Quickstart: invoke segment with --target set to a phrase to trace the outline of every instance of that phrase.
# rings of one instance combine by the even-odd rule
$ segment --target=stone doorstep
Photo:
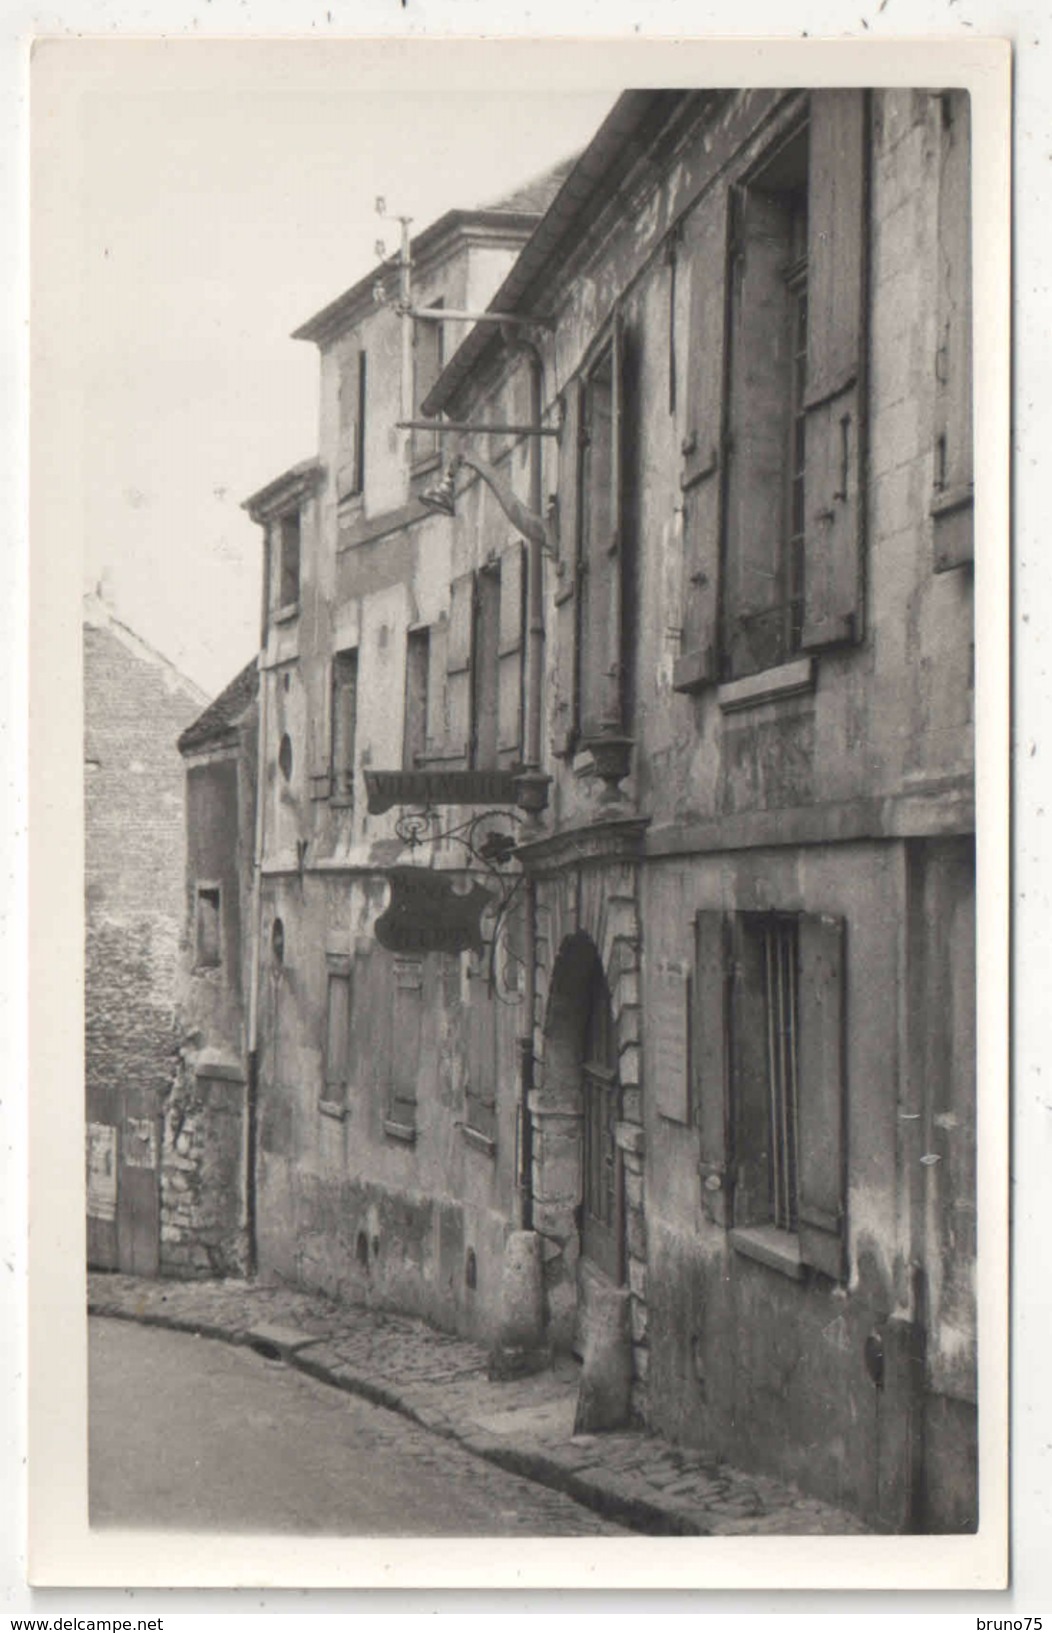
[[[265,1355],[270,1351],[276,1352],[269,1358],[288,1358],[306,1347],[323,1342],[321,1336],[308,1334],[294,1327],[268,1323],[259,1323],[244,1330],[242,1341]]]

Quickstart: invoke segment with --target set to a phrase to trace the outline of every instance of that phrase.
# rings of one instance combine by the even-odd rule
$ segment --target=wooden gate
[[[156,1276],[159,1272],[161,1119],[150,1091],[110,1088],[89,1094],[86,1140],[87,1191],[87,1260],[91,1268],[112,1269],[145,1276]]]

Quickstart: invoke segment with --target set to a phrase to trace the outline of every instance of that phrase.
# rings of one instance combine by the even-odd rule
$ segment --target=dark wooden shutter
[[[970,99],[968,91],[952,91],[940,97],[938,225],[938,298],[935,405],[934,570],[944,571],[973,560],[973,468],[971,270]]]
[[[498,762],[502,768],[511,768],[521,764],[523,749],[523,702],[526,565],[526,551],[521,541],[516,541],[503,551],[500,564],[499,636],[498,661]]]
[[[732,330],[730,344],[728,432],[728,471],[726,487],[726,545],[723,558],[724,643],[729,674],[746,675],[772,666],[783,658],[778,576],[773,568],[785,508],[786,406],[789,383],[786,356],[771,341],[785,332],[787,205],[783,196],[750,189],[732,189],[730,266]]]
[[[731,1048],[730,1091],[733,1115],[734,1177],[734,1224],[741,1226],[764,1224],[770,1220],[770,1175],[769,1074],[770,1070],[766,1000],[765,931],[770,919],[765,914],[747,912],[730,915],[731,968],[730,991],[731,1024]]]
[[[576,738],[577,604],[577,576],[580,508],[579,504],[583,389],[579,381],[568,389],[565,415],[559,445],[558,512],[559,556],[555,595],[555,645],[551,702],[551,744],[554,755],[564,756],[573,751]]]
[[[610,343],[591,372],[586,389],[587,417],[587,446],[582,497],[582,547],[579,553],[580,570],[578,627],[579,633],[580,729],[585,740],[618,733],[622,726],[623,673],[622,666],[622,539],[623,524],[622,461],[624,358],[624,326],[619,314],[614,319]]]
[[[690,1039],[690,1070],[693,1117],[699,1133],[701,1203],[703,1212],[715,1223],[726,1226],[731,1223],[732,1196],[728,1146],[728,1090],[729,1082],[727,917],[721,910],[703,910],[695,918],[695,964],[691,988],[692,1025]]]
[[[717,680],[717,623],[723,455],[723,412],[725,377],[725,329],[728,247],[728,190],[718,186],[700,202],[685,224],[677,255],[678,265],[689,267],[690,311],[681,487],[683,491],[683,568],[681,653],[675,664],[673,687],[688,692]]]
[[[353,363],[341,371],[339,383],[340,459],[337,471],[337,500],[361,494],[364,484],[364,458],[366,375],[367,362],[365,351],[358,351]]]
[[[807,345],[804,610],[801,645],[807,650],[861,638],[863,610],[864,325],[866,292],[867,152],[868,135],[866,93],[858,89],[813,92],[810,112],[808,210],[808,341]]]
[[[446,751],[446,699],[447,677],[446,672],[449,624],[447,615],[443,614],[439,621],[431,626],[429,646],[429,663],[427,688],[425,764],[441,761]]]
[[[844,921],[839,917],[803,915],[799,921],[798,1050],[799,1145],[798,1160],[798,1206],[800,1247],[802,1260],[835,1279],[842,1279],[845,1266],[844,1150],[845,1128],[845,1002]]]
[[[462,769],[469,767],[470,757],[472,695],[472,657],[475,599],[475,579],[473,573],[465,573],[452,581],[446,656],[446,738],[445,757],[451,765]]]

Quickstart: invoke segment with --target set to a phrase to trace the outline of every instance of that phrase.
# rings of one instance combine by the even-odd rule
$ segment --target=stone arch
[[[645,1415],[646,1345],[646,1247],[642,1120],[639,975],[642,948],[635,861],[620,857],[560,870],[538,880],[537,1013],[543,1020],[536,1038],[537,1081],[532,1097],[534,1224],[544,1239],[545,1276],[550,1338],[557,1349],[570,1347],[575,1324],[582,1144],[581,1055],[588,986],[596,957],[605,973],[617,1043],[622,1106],[616,1135],[623,1169],[625,1278],[630,1292],[635,1411]]]

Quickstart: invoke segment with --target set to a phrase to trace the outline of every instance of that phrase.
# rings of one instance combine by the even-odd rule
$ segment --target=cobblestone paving
[[[119,1274],[89,1275],[89,1306],[93,1314],[117,1316],[247,1343],[259,1327],[274,1329],[291,1362],[315,1378],[388,1406],[493,1463],[564,1492],[614,1520],[656,1534],[728,1535],[863,1534],[868,1529],[855,1517],[764,1476],[743,1473],[707,1454],[672,1446],[654,1436],[632,1431],[585,1436],[572,1435],[577,1376],[572,1364],[514,1382],[490,1382],[483,1348],[441,1333],[409,1317],[335,1303],[319,1294],[242,1282],[145,1281]]]

